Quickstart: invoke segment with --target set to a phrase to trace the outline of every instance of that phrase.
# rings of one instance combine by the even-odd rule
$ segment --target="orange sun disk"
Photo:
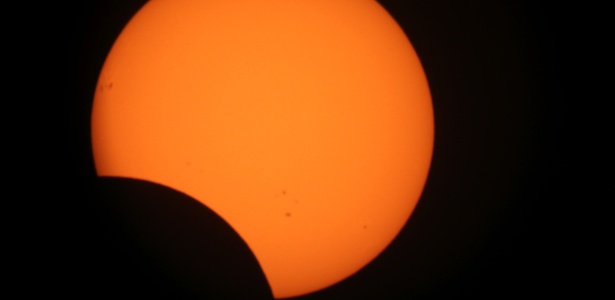
[[[190,195],[222,216],[248,244],[262,268],[276,298],[296,296],[322,289],[350,276],[375,258],[393,240],[410,216],[422,192],[431,160],[434,133],[432,105],[427,80],[415,51],[399,26],[380,4],[372,0],[320,0],[298,1],[274,0],[154,0],[148,2],[126,26],[111,50],[101,72],[95,96],[92,117],[93,152],[98,175],[141,179],[165,185]]]

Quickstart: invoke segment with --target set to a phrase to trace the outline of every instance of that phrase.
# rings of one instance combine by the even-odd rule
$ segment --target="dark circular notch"
[[[176,299],[273,299],[272,293],[265,276],[250,248],[226,221],[206,206],[185,194],[162,185],[136,179],[105,177],[99,179],[93,196],[99,203],[113,243],[114,258],[112,272],[107,277],[111,283],[107,288],[119,288],[122,293],[131,292],[137,296],[164,296]]]

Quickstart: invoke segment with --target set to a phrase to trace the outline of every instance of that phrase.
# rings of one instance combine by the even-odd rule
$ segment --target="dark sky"
[[[478,1],[380,1],[404,29],[422,61],[432,92],[436,126],[434,158],[424,194],[411,218],[398,237],[382,255],[353,277],[328,289],[298,299],[447,299],[467,296],[476,299],[498,299],[503,297],[552,296],[569,276],[569,269],[558,259],[570,233],[567,219],[558,213],[567,192],[562,137],[566,131],[561,100],[567,94],[563,81],[565,55],[561,52],[566,22],[563,15],[541,1]],[[62,171],[32,175],[53,186],[44,193],[53,200],[54,217],[39,229],[41,236],[53,236],[40,260],[54,280],[53,289],[77,297],[91,295],[163,295],[169,298],[197,299],[143,252],[125,229],[121,229],[97,187],[110,185],[96,180],[90,148],[89,117],[98,72],[117,34],[144,2],[140,0],[94,0],[81,3],[52,4],[41,8],[37,27],[34,42],[42,55],[32,57],[44,61],[32,76],[51,81],[53,104],[38,106],[47,111],[43,131],[52,141],[48,168]],[[250,272],[237,271],[236,288],[263,290],[250,284]],[[220,263],[212,265],[212,275],[225,268]],[[54,275],[56,270],[64,270],[65,276]]]

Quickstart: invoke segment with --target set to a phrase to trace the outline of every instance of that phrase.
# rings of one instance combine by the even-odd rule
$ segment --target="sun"
[[[431,162],[434,132],[432,104],[427,80],[413,47],[397,23],[378,2],[370,0],[321,0],[299,1],[154,0],[147,3],[130,21],[116,41],[101,71],[92,111],[92,139],[97,175],[142,179],[168,186],[193,197],[223,217],[250,246],[263,270],[276,298],[297,296],[325,288],[354,274],[384,250],[407,221],[420,197]]]

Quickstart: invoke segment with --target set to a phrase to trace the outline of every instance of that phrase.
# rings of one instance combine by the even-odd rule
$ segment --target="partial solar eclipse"
[[[412,45],[396,22],[378,2],[370,0],[152,0],[145,4],[124,29],[112,48],[101,71],[95,95],[92,116],[92,142],[96,169],[99,176],[134,178],[161,184],[189,195],[224,218],[248,244],[258,261],[277,299],[307,294],[330,286],[354,274],[382,252],[406,223],[419,199],[426,181],[433,149],[434,125],[431,97],[424,72]]]

